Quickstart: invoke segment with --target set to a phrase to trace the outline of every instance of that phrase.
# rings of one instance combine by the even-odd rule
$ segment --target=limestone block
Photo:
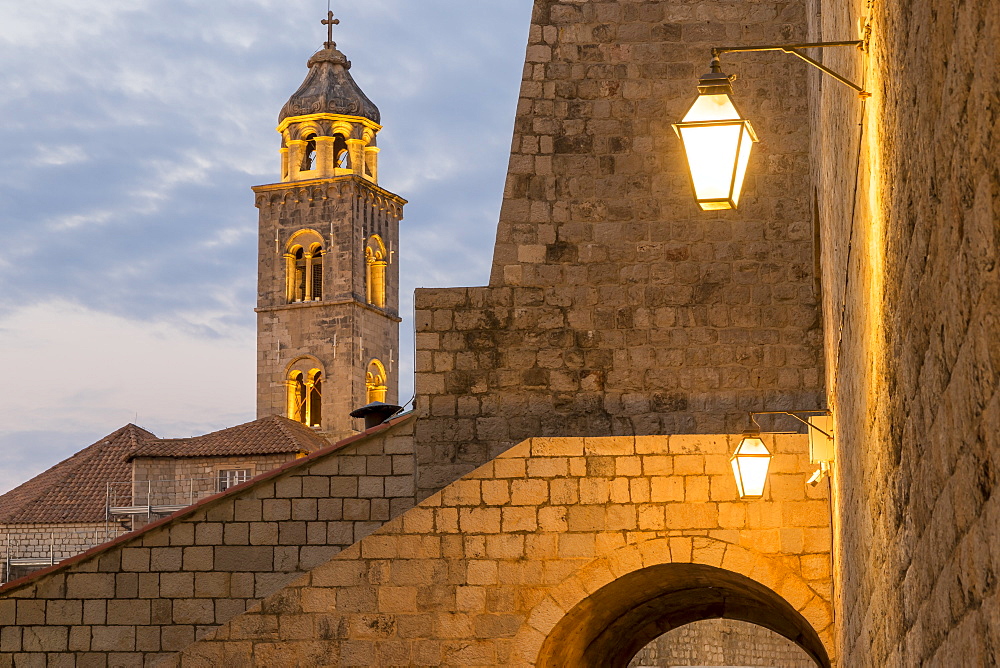
[[[91,630],[91,651],[126,652],[135,650],[135,638],[136,634],[135,627],[129,626],[94,626]]]
[[[268,547],[242,546],[221,546],[215,549],[215,569],[223,571],[270,571],[273,565],[273,550]]]

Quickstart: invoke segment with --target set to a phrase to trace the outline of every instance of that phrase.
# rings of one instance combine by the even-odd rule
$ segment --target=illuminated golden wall
[[[1000,14],[996,3],[938,1],[845,3],[822,0],[814,6],[813,38],[827,40],[856,38],[859,22],[870,16],[871,48],[865,61],[856,53],[837,53],[824,60],[864,78],[873,96],[864,104],[835,81],[812,79],[815,128],[813,157],[822,232],[826,378],[838,432],[836,479],[836,563],[839,627],[844,665],[986,665],[1000,643],[995,569],[1000,557],[1000,495],[994,494],[1000,474],[1000,396],[996,392],[1000,372],[998,260],[1000,173],[998,142]]]

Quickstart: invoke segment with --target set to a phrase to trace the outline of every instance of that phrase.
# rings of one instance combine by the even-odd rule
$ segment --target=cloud
[[[4,422],[0,440],[9,446],[0,450],[0,468],[8,474],[17,467],[21,481],[70,454],[63,446],[78,449],[129,422],[135,422],[163,437],[191,436],[253,419],[255,343],[252,330],[218,323],[211,313],[188,313],[184,322],[171,321],[137,322],[59,300],[23,307],[0,317],[0,366],[8,380],[4,393]],[[205,336],[204,328],[215,330],[216,337]]]
[[[230,0],[136,3],[129,0],[53,0],[45,3],[0,3],[0,82],[5,94],[0,100],[0,226],[0,367],[5,377],[54,387],[37,406],[18,382],[0,388],[0,458],[8,445],[28,438],[37,463],[53,462],[77,437],[81,448],[139,415],[169,435],[188,435],[253,417],[257,216],[249,186],[276,181],[279,164],[276,113],[306,75],[305,61],[324,39],[324,3],[313,0]],[[353,62],[352,74],[383,112],[379,183],[410,200],[401,232],[402,295],[401,395],[412,388],[412,289],[417,286],[484,284],[488,276],[531,10],[531,0],[490,3],[449,0],[337,0],[337,43]]]

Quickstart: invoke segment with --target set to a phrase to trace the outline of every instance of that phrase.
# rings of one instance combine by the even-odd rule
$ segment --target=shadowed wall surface
[[[412,416],[404,416],[355,442],[327,448],[200,503],[158,523],[28,578],[0,588],[0,667],[44,664],[141,666],[155,664],[245,610],[254,601],[270,594],[413,506]]]

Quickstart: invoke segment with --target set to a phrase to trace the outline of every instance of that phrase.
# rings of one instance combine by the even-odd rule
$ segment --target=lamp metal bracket
[[[749,413],[751,422],[760,428],[754,416],[761,415],[786,415],[790,416],[809,427],[821,433],[828,438],[833,440],[834,436],[819,427],[800,417],[795,413],[801,413],[815,415],[830,415],[830,411],[820,410],[814,411],[753,411]]]
[[[713,48],[711,68],[713,73],[721,73],[721,64],[720,57],[722,53],[779,51],[793,55],[801,59],[844,84],[857,91],[862,98],[870,97],[870,93],[865,91],[863,87],[855,83],[802,52],[801,49],[853,46],[867,52],[867,39],[859,40],[832,42],[821,42],[773,45],[722,47]]]

